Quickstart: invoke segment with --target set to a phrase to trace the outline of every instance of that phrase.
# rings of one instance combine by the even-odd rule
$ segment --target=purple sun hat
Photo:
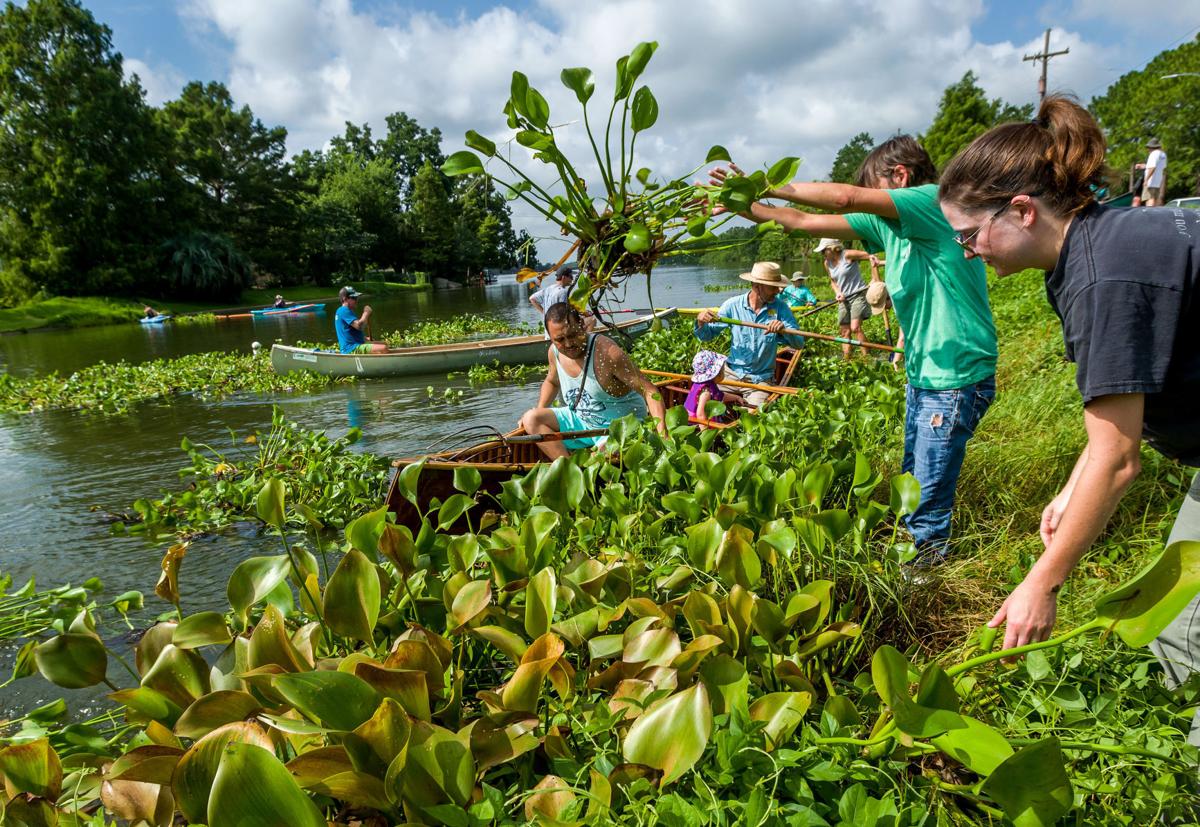
[[[697,382],[707,382],[719,375],[727,360],[726,356],[712,351],[702,350],[695,355],[692,365],[693,370],[692,381]]]

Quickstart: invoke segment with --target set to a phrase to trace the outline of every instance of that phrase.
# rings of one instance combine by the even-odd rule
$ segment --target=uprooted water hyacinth
[[[590,302],[596,311],[603,291],[616,288],[633,274],[649,275],[659,259],[676,253],[716,250],[738,243],[717,238],[712,231],[730,219],[711,217],[711,205],[720,203],[733,213],[742,211],[767,190],[792,180],[800,162],[796,157],[783,158],[768,169],[745,176],[731,176],[727,185],[715,190],[695,187],[690,181],[699,168],[669,180],[659,180],[650,168],[636,165],[637,139],[658,121],[659,104],[648,86],[637,84],[659,44],[644,41],[616,62],[615,85],[602,135],[593,129],[588,106],[596,90],[592,71],[584,67],[562,69],[560,80],[579,102],[591,157],[568,158],[559,142],[558,132],[566,127],[552,122],[549,102],[521,71],[513,71],[509,97],[503,110],[513,135],[499,144],[473,130],[466,132],[467,149],[455,153],[443,164],[443,172],[450,176],[498,174],[511,199],[522,200],[575,241],[564,259],[577,251],[582,270],[571,299],[579,308]],[[545,186],[511,160],[512,143],[530,150],[533,158],[551,168],[555,184]],[[704,163],[730,159],[724,147],[713,146]],[[595,169],[590,181],[580,172]],[[771,223],[761,226],[763,232],[777,226]]]
[[[322,534],[297,537],[295,507],[280,479],[267,478],[256,494],[254,512],[279,537],[280,553],[242,560],[228,581],[228,611],[183,612],[146,630],[127,664],[104,636],[104,613],[92,605],[40,637],[22,668],[67,688],[107,682],[129,726],[80,733],[29,720],[0,752],[8,793],[7,818],[45,824],[102,806],[109,817],[158,824],[402,822],[430,824],[549,823],[928,823],[929,819],[1047,824],[1100,795],[1089,756],[1115,759],[1106,771],[1182,780],[1189,776],[1181,741],[1116,742],[1066,738],[1047,705],[1040,727],[1005,716],[996,695],[1008,680],[987,640],[971,656],[918,665],[877,636],[883,614],[899,612],[906,596],[887,592],[895,561],[908,553],[894,526],[920,495],[911,476],[887,480],[858,449],[865,435],[896,426],[895,387],[882,386],[869,423],[844,410],[825,433],[797,434],[797,454],[786,468],[759,451],[813,398],[798,398],[748,420],[740,433],[699,432],[672,416],[669,440],[629,419],[612,427],[613,454],[580,455],[540,466],[489,496],[469,468],[454,475],[455,494],[424,504],[415,527],[395,524],[383,507],[346,524],[334,562]],[[1027,651],[1039,656],[1064,650],[1095,630],[1141,646],[1200,588],[1200,543],[1182,543],[1098,604],[1095,619]],[[178,607],[187,584],[186,547],[169,550],[157,593]],[[415,463],[396,480],[400,495],[417,504],[423,466]],[[1123,701],[1109,698],[1107,720]]]

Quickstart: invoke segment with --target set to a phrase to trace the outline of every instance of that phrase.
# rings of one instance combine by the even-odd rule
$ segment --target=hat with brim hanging
[[[1146,144],[1146,148],[1151,149],[1161,149],[1162,145],[1158,138],[1150,138]]]
[[[794,271],[790,279],[792,283],[802,282],[806,281],[806,275],[800,271]]]
[[[774,262],[756,262],[750,272],[741,274],[739,278],[754,283],[783,288],[789,286],[789,281],[783,276],[780,265]]]
[[[870,307],[873,315],[879,315],[885,312],[889,299],[889,295],[885,283],[881,281],[874,281],[867,287],[866,294],[866,302]]]
[[[842,249],[843,247],[843,243],[840,239],[830,238],[821,238],[814,252],[820,253],[827,249],[835,248]]]
[[[691,379],[695,382],[706,382],[713,379],[720,374],[727,360],[726,356],[712,351],[702,350],[695,355],[692,364],[693,371]]]

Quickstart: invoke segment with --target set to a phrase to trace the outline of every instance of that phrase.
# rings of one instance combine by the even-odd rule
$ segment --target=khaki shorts
[[[870,306],[866,300],[865,295],[860,294],[838,304],[838,322],[840,326],[849,326],[852,320],[864,321],[870,318],[872,314]]]
[[[1149,200],[1161,201],[1162,187],[1152,187],[1148,185],[1144,186],[1141,195],[1142,202]]]

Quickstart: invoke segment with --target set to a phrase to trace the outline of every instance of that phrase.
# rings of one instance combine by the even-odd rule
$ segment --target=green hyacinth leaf
[[[302,790],[287,769],[272,753],[253,745],[234,742],[225,746],[214,779],[208,805],[207,820],[209,827],[284,827],[326,827],[326,821],[321,812]]]
[[[463,150],[453,154],[442,164],[441,171],[446,175],[452,177],[466,175],[483,174],[484,170],[483,164],[477,155],[467,150]]]
[[[711,163],[720,161],[731,162],[731,156],[727,149],[721,145],[713,145],[709,150],[706,156],[705,163]]]
[[[525,631],[529,637],[535,639],[548,632],[553,622],[557,598],[557,579],[552,568],[546,567],[530,579],[525,591]]]
[[[771,166],[767,172],[766,177],[767,183],[773,188],[777,188],[792,181],[796,174],[800,165],[800,157],[784,157]]]
[[[207,820],[209,800],[216,774],[226,747],[233,743],[242,743],[261,750],[273,758],[273,747],[270,737],[258,723],[236,722],[221,727],[200,738],[181,757],[173,773],[171,787],[178,808],[189,823],[203,823]]]
[[[999,803],[1016,827],[1049,827],[1070,810],[1073,802],[1072,788],[1066,770],[1058,738],[1048,737],[1023,748],[997,766],[984,783],[981,791]]]
[[[279,675],[272,679],[272,686],[293,706],[303,714],[332,729],[343,731],[352,731],[371,718],[381,700],[380,695],[365,681],[348,673],[333,671],[318,671]]]
[[[474,130],[468,130],[465,135],[465,142],[468,147],[490,157],[496,155],[496,147],[494,142],[478,133]]]
[[[342,559],[327,583],[323,597],[325,622],[335,634],[369,643],[373,641],[381,600],[381,586],[376,566],[358,548],[352,548]]]
[[[351,547],[359,550],[373,562],[377,561],[380,541],[387,524],[387,507],[385,506],[362,515],[347,525],[345,531],[345,536]]]
[[[1104,627],[1117,633],[1127,645],[1137,648],[1149,645],[1200,591],[1200,541],[1186,540],[1172,543],[1152,562],[1133,578],[1098,600],[1095,610]]]
[[[564,68],[559,75],[564,86],[573,91],[581,104],[586,104],[594,92],[595,86],[592,71],[586,67]]]
[[[284,523],[285,491],[283,483],[279,478],[271,478],[265,482],[256,498],[256,507],[259,518],[268,524],[281,529]]]
[[[284,555],[255,557],[244,560],[234,569],[227,584],[227,598],[231,607],[242,623],[243,627],[247,626],[249,609],[265,598],[277,587],[286,580],[290,571],[290,563],[288,557]]]
[[[107,670],[107,654],[102,642],[93,635],[68,633],[59,635],[36,646],[34,650],[34,658],[39,672],[48,680],[58,686],[71,689],[85,688],[100,683],[105,679]]]
[[[180,649],[191,649],[209,645],[225,645],[233,640],[222,613],[212,611],[208,611],[186,616],[175,628],[172,642]]]
[[[0,750],[0,772],[3,776],[11,794],[24,793],[53,800],[62,792],[63,770],[59,757],[47,739],[43,738],[25,743],[8,746]]]
[[[631,110],[631,124],[634,132],[639,132],[648,129],[654,125],[658,118],[659,108],[657,101],[649,88],[645,86],[638,89],[633,98]]]
[[[638,254],[643,253],[649,250],[651,245],[651,239],[649,229],[645,223],[637,222],[630,226],[624,240],[624,247],[629,253]]]
[[[911,473],[900,474],[891,478],[890,507],[897,516],[902,516],[913,513],[916,509],[920,502],[920,484]]]
[[[690,769],[699,759],[708,743],[712,728],[712,713],[707,692],[703,683],[696,683],[690,688],[675,694],[653,706],[634,721],[629,730],[622,747],[623,756],[627,762],[651,767],[663,772],[662,785],[670,784]]]
[[[767,750],[773,750],[787,741],[802,721],[812,702],[812,694],[807,692],[777,692],[761,696],[749,707],[750,719],[764,723],[764,733],[767,738]]]

